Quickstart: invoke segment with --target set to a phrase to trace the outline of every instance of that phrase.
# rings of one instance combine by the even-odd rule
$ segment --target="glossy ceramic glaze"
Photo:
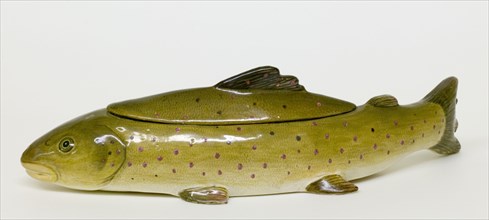
[[[171,194],[192,202],[214,204],[226,203],[229,196],[242,196],[297,192],[330,193],[344,193],[356,191],[357,187],[349,181],[379,172],[406,155],[422,149],[429,149],[442,154],[451,154],[459,151],[460,145],[453,135],[456,128],[455,109],[457,80],[453,77],[445,80],[421,101],[410,105],[400,106],[393,96],[379,96],[358,107],[350,103],[329,97],[307,92],[294,76],[281,76],[275,67],[259,67],[223,81],[212,87],[178,91],[112,104],[107,107],[84,115],[56,128],[34,142],[24,153],[21,160],[29,175],[37,179],[76,189],[91,190],[130,191]]]

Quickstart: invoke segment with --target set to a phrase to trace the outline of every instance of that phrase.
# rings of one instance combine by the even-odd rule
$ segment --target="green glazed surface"
[[[107,109],[101,109],[76,118],[56,128],[34,142],[24,153],[21,160],[29,175],[37,179],[76,189],[91,190],[130,191],[171,194],[192,202],[215,204],[226,203],[229,196],[242,196],[298,192],[328,193],[357,191],[357,187],[348,181],[371,175],[380,171],[407,155],[418,150],[429,149],[442,154],[450,154],[458,152],[460,145],[452,133],[456,130],[455,109],[457,80],[452,77],[444,81],[421,101],[410,105],[399,106],[393,96],[374,97],[367,103],[357,107],[351,103],[320,95],[309,93],[300,85],[295,77],[280,76],[277,70],[271,67],[261,67],[244,73],[224,81],[213,87],[177,91],[109,105]],[[254,84],[263,81],[264,75],[276,77],[271,83]]]

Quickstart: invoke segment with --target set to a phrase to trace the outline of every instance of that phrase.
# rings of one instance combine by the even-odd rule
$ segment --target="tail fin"
[[[457,130],[458,123],[455,117],[455,108],[457,101],[456,95],[458,82],[457,78],[453,77],[449,77],[443,81],[427,95],[421,100],[424,101],[439,104],[442,108],[445,114],[445,120],[446,124],[444,133],[439,143],[429,149],[438,153],[446,155],[453,154],[459,152],[461,147],[459,142],[453,133]]]

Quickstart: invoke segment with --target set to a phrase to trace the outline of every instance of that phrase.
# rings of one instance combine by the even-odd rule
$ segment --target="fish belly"
[[[349,180],[360,178],[379,172],[394,162],[410,153],[433,146],[438,143],[443,134],[445,124],[443,111],[438,105],[430,103],[418,103],[413,105],[392,107],[374,107],[370,105],[361,106],[349,113],[341,115],[314,120],[279,123],[214,126],[147,123],[127,120],[122,126],[122,119],[112,125],[126,145],[126,161],[105,190],[118,191],[131,191],[177,195],[182,190],[195,187],[220,186],[227,188],[230,196],[241,196],[305,191],[307,185],[327,175],[338,174]]]

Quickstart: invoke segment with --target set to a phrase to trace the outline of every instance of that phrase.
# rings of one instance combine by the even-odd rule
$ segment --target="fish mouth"
[[[54,170],[46,166],[34,163],[32,163],[22,162],[23,167],[25,168],[28,175],[38,180],[46,182],[56,182],[58,178],[58,176]]]

